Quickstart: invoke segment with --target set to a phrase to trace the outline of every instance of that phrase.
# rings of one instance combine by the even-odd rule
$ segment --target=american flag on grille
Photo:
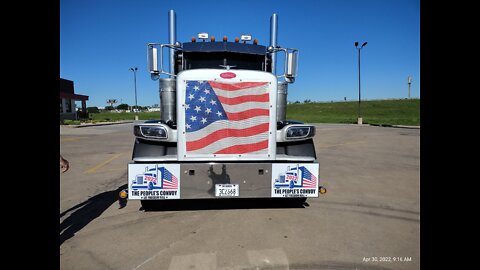
[[[162,167],[158,170],[160,170],[162,176],[163,188],[164,189],[178,189],[178,178],[172,174],[169,170],[164,167]]]
[[[301,185],[305,188],[316,188],[317,184],[317,177],[310,172],[307,168],[302,166],[300,169],[302,171],[303,185]]]
[[[186,148],[187,154],[268,154],[268,149],[270,105],[269,94],[269,82],[263,82],[220,83],[212,81],[187,81],[185,101],[185,116]]]

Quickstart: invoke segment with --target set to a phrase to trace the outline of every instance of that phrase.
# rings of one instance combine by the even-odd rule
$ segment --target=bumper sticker
[[[151,200],[162,199],[180,199],[180,164],[129,164],[128,167],[129,193],[129,199]]]
[[[272,189],[271,197],[318,197],[318,190],[319,184],[318,177],[319,163],[294,164],[290,163],[288,164],[272,164]]]

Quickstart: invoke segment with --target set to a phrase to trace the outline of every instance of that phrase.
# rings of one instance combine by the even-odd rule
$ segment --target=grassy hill
[[[405,125],[420,126],[420,99],[399,99],[397,100],[386,100],[362,101],[361,106],[361,114],[364,124],[393,125]],[[287,105],[287,119],[300,121],[308,123],[357,123],[358,107],[358,102],[350,101],[352,102],[324,102],[300,104],[291,104]],[[101,113],[90,114],[91,121],[95,122],[108,121],[131,120],[135,119],[135,113],[125,113],[105,112]],[[146,112],[138,114],[140,120],[160,119],[160,112]]]
[[[405,125],[420,126],[420,99],[399,99],[397,100],[385,100],[361,101],[361,115],[364,124],[393,125]],[[300,121],[310,123],[357,123],[358,111],[358,101],[352,102],[333,102],[298,104],[289,104],[287,107],[287,119]]]

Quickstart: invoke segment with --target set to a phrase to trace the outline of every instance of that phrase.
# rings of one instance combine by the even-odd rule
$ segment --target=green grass
[[[420,126],[420,99],[399,99],[397,100],[387,100],[361,101],[361,115],[364,124],[389,125],[403,125]],[[358,102],[333,102],[298,104],[291,104],[287,105],[287,119],[292,120],[296,120],[308,123],[357,123],[358,111]]]
[[[63,121],[63,124],[66,125],[78,125],[82,122],[79,120],[71,120],[67,119]]]
[[[90,114],[90,118],[95,122],[115,121],[126,120],[135,120],[135,113],[130,113],[122,112],[118,113],[114,112],[103,112],[101,113],[92,113]],[[143,120],[160,119],[160,112],[139,112],[141,113],[137,113],[139,120]]]
[[[403,125],[420,126],[420,99],[398,99],[396,100],[387,100],[361,101],[361,114],[364,124],[385,125]],[[308,123],[357,123],[358,109],[358,102],[324,102],[301,104],[291,104],[287,105],[287,119],[300,121]],[[93,120],[86,122],[101,122],[108,121],[135,120],[135,113],[125,113],[103,112],[101,113],[91,113],[89,117]],[[138,113],[139,120],[143,120],[160,119],[160,112],[146,112],[142,113]]]

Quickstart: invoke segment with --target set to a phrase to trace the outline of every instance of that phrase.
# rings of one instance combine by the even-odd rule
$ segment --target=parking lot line
[[[113,156],[113,157],[102,163],[97,165],[97,166],[91,168],[84,172],[84,174],[94,173],[95,172],[99,169],[103,167],[115,159],[126,153],[120,153]]]
[[[64,142],[77,141],[81,139],[85,139],[87,137],[69,137],[67,138],[62,138],[61,137],[60,142]]]

